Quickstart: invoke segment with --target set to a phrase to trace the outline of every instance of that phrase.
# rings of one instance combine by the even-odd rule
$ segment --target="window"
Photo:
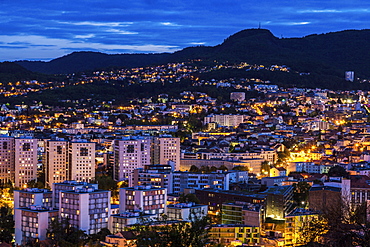
[[[62,146],[57,146],[57,154],[62,154]]]
[[[80,156],[88,156],[88,148],[82,147],[84,148],[80,148]]]
[[[30,143],[24,143],[22,147],[22,150],[25,151],[30,151],[31,149]]]
[[[134,153],[135,148],[134,147],[136,146],[132,145],[127,145],[127,153]]]

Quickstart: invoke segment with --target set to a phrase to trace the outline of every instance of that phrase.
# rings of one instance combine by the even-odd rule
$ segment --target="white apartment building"
[[[231,115],[214,115],[206,116],[204,119],[204,123],[205,125],[212,122],[216,122],[218,125],[222,126],[231,127],[235,127],[242,123],[250,117],[246,115],[233,115],[229,114]]]
[[[127,137],[129,138],[118,140],[114,140],[113,146],[114,152],[114,166],[113,171],[114,177],[117,181],[128,180],[133,173],[134,169],[142,168],[146,165],[151,165],[151,139],[144,137]]]
[[[73,181],[69,180],[67,180],[60,183],[53,183],[52,186],[52,193],[53,203],[53,207],[58,208],[59,208],[59,203],[60,193],[63,191],[68,191],[77,189],[81,189],[87,186],[89,187],[93,187],[96,191],[98,188],[98,184],[94,184],[90,183]]]
[[[316,164],[312,162],[291,162],[288,168],[290,172],[293,171],[299,172],[314,173],[320,174],[327,173],[332,166],[333,165],[322,165]]]
[[[260,159],[263,161],[268,161],[272,163],[275,163],[277,159],[277,153],[275,150],[271,149],[260,149],[252,152],[238,153],[209,153],[203,152],[199,153],[199,158],[202,159],[208,159],[206,160],[212,159],[233,160],[243,160],[256,159]]]
[[[37,179],[37,164],[38,160],[37,153],[37,139],[27,138],[22,139],[15,139],[15,186],[20,187],[25,186],[28,182],[32,180]]]
[[[3,183],[10,182],[14,182],[15,177],[15,168],[14,161],[15,157],[14,156],[15,142],[13,137],[2,136],[1,138],[0,136],[0,182]]]
[[[138,212],[125,212],[123,213],[119,213],[111,216],[109,220],[109,225],[108,229],[109,229],[111,233],[115,234],[126,230],[128,226],[144,222],[147,222],[151,220],[155,220],[157,216],[153,214],[141,214]]]
[[[45,169],[46,183],[51,187],[53,183],[59,183],[67,180],[68,171],[67,166],[67,156],[68,148],[67,141],[57,140],[49,140],[46,142],[45,165],[46,163]]]
[[[163,165],[168,164],[169,160],[170,161],[174,162],[175,165],[174,170],[179,170],[180,166],[180,138],[176,138],[171,136],[162,136],[160,137],[155,137],[153,141],[153,155],[152,164],[159,164]]]
[[[18,246],[22,246],[30,240],[34,239],[45,240],[47,234],[47,230],[51,221],[58,216],[58,210],[54,210],[46,207],[33,205],[26,208],[14,208],[15,232],[15,244]]]
[[[89,234],[95,234],[99,232],[102,228],[108,228],[108,222],[110,215],[110,211],[111,203],[110,205],[111,191],[98,190],[93,187],[87,186],[83,188],[77,188],[73,190],[67,191],[63,191],[60,193],[59,204],[59,214],[61,218],[69,218],[69,221],[72,226],[82,230]]]
[[[141,212],[147,214],[153,214],[160,215],[167,212],[166,211],[167,193],[167,189],[163,188],[153,188],[150,186],[134,186],[136,187],[121,188],[119,193],[120,203],[120,213],[129,212]]]
[[[68,142],[68,157],[67,161],[68,167],[67,166],[68,171],[68,175],[67,179],[70,180],[88,182],[92,181],[95,177],[95,142],[88,142],[83,140],[81,141]]]
[[[46,189],[30,188],[26,188],[22,190],[14,190],[14,208],[23,208],[28,207],[34,205],[38,205],[46,207],[52,207],[52,193],[51,191]]]

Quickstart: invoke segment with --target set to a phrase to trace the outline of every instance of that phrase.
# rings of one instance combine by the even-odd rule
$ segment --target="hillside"
[[[52,76],[39,73],[30,71],[31,70],[26,69],[18,64],[11,62],[3,62],[1,63],[0,64],[0,82],[4,82],[5,83],[10,82],[25,81],[29,80],[48,81],[54,81],[58,79],[57,77]]]
[[[284,64],[298,71],[307,72],[343,77],[344,71],[354,70],[357,76],[364,78],[370,78],[370,55],[368,51],[370,47],[370,30],[350,30],[317,35],[311,35],[300,38],[277,38],[267,29],[248,29],[239,32],[225,39],[222,44],[212,47],[199,46],[186,48],[180,51],[170,54],[166,53],[160,54],[119,54],[111,55],[94,52],[75,52],[48,62],[17,61],[16,63],[30,70],[40,72],[53,74],[58,73],[69,73],[111,67],[130,67],[186,61],[193,59],[201,59],[206,62],[216,60],[220,62],[224,61],[235,62],[244,61],[250,63],[269,65],[276,64]]]
[[[86,71],[91,71],[109,67],[135,67],[146,66],[152,64],[159,64],[166,63],[168,60],[169,54],[165,53],[159,54],[107,54],[96,52],[74,52],[68,55],[49,61],[51,62],[31,61],[16,61],[16,63],[32,71],[51,74],[59,74],[72,73]]]

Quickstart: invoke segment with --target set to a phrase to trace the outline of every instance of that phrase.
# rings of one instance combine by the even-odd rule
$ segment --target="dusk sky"
[[[97,51],[107,53],[144,53],[173,52],[189,46],[202,45],[216,45],[222,43],[224,39],[236,32],[244,29],[257,28],[260,22],[262,27],[270,30],[276,37],[301,37],[315,33],[324,33],[350,29],[370,29],[370,1],[364,0],[325,0],[281,0],[257,1],[235,0],[230,1],[210,0],[135,0],[113,0],[109,1],[101,0],[62,0],[56,1],[34,0],[18,0],[14,1],[0,0],[0,61],[29,60],[42,60],[47,61],[70,53],[74,51]]]

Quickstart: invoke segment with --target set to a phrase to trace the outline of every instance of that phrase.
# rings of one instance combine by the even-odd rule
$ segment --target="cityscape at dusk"
[[[141,1],[52,1],[1,1],[0,35],[0,246],[35,247],[253,247],[347,247],[370,246],[370,3],[362,1],[272,1],[268,2],[186,1],[149,0]]]

